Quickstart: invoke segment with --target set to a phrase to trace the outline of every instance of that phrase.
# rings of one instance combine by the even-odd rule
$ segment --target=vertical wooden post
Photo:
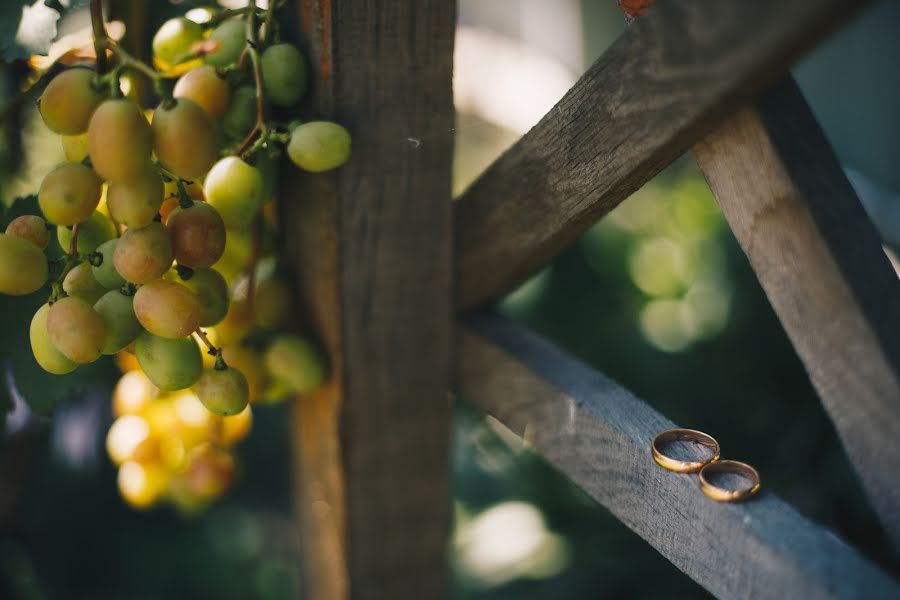
[[[331,358],[332,382],[316,396],[297,400],[293,413],[296,501],[303,543],[305,580],[310,598],[440,598],[446,594],[446,549],[449,527],[448,443],[450,408],[448,397],[451,355],[452,274],[451,175],[454,113],[451,86],[453,41],[456,16],[454,0],[299,0],[299,18],[310,51],[313,114],[345,124],[353,136],[353,154],[348,165],[327,174],[292,174],[291,197],[284,198],[285,253],[295,270],[304,308]]]

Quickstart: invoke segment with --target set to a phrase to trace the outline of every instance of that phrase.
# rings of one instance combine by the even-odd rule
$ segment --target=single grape
[[[39,365],[47,372],[58,375],[62,375],[71,372],[76,369],[78,364],[68,358],[54,346],[50,340],[47,329],[47,319],[50,308],[50,304],[45,304],[38,309],[31,322],[29,333],[32,352]]]
[[[114,464],[120,465],[127,461],[132,460],[142,462],[154,459],[158,451],[158,440],[153,436],[148,421],[139,415],[126,415],[116,419],[108,431],[106,438],[106,451]]]
[[[188,280],[179,280],[179,283],[193,292],[198,300],[200,308],[199,326],[204,327],[215,325],[222,321],[227,312],[229,304],[228,286],[222,275],[212,268],[198,268],[193,270],[193,274]]]
[[[108,290],[98,282],[94,276],[91,266],[88,262],[82,262],[70,270],[63,281],[63,290],[70,296],[76,296],[84,299],[93,306]]]
[[[38,199],[41,210],[47,220],[57,225],[74,225],[89,217],[100,201],[102,181],[91,168],[78,163],[63,163],[46,175],[41,184],[38,195]]]
[[[8,225],[6,229],[6,234],[28,240],[33,243],[41,249],[45,249],[49,243],[50,237],[50,233],[46,221],[41,217],[34,215],[22,215],[13,219]]]
[[[198,24],[183,17],[169,19],[163,24],[154,36],[152,43],[153,53],[155,58],[170,65],[175,65],[190,58],[193,45],[203,39],[202,27]]]
[[[117,233],[115,226],[107,216],[95,209],[88,218],[80,223],[77,244],[77,252],[85,254],[95,251],[99,245],[116,237]],[[59,245],[65,251],[69,251],[72,235],[72,229],[60,226],[56,228]]]
[[[255,291],[254,302],[254,313],[257,325],[263,328],[270,329],[278,328],[286,323],[290,317],[293,303],[290,287],[285,281],[277,277],[271,277],[260,281]]]
[[[240,371],[246,378],[248,385],[250,402],[257,402],[262,396],[267,384],[268,376],[261,355],[249,348],[240,344],[234,343],[222,347],[222,357],[228,365]]]
[[[152,384],[140,368],[124,373],[115,386],[113,393],[112,408],[114,416],[119,417],[126,415],[136,415],[140,413],[161,394],[158,388]]]
[[[219,260],[224,251],[226,239],[225,225],[217,210],[206,202],[198,202],[187,208],[175,208],[167,219],[166,225],[171,233],[175,259],[180,264],[193,268],[209,267]]]
[[[88,131],[88,149],[94,170],[108,182],[125,182],[136,179],[148,168],[152,147],[152,137],[150,125],[138,105],[129,99],[112,99],[102,103],[93,114]]]
[[[201,311],[197,296],[183,285],[168,280],[158,279],[145,284],[138,289],[134,297],[134,311],[140,324],[150,332],[158,336],[174,339],[188,336],[199,327]]]
[[[96,73],[92,70],[84,68],[72,68],[60,73],[50,81],[39,100],[39,111],[47,127],[57,133],[67,135],[76,135],[86,132],[92,114],[105,97],[101,87],[95,84]]]
[[[232,367],[206,369],[193,388],[197,396],[206,408],[215,415],[228,416],[237,414],[245,408],[249,401],[249,390],[247,381],[240,371]]]
[[[287,149],[290,158],[298,167],[311,172],[322,172],[336,168],[344,164],[350,156],[351,142],[350,135],[344,127],[335,123],[323,121],[315,121],[302,124],[293,130]]]
[[[275,106],[287,107],[292,106],[298,102],[306,91],[307,83],[307,71],[304,57],[300,51],[292,45],[287,43],[279,43],[271,46],[264,51],[261,59],[261,63],[266,97]]]
[[[227,451],[207,443],[197,447],[190,451],[186,459],[187,466],[184,472],[184,477],[187,488],[193,496],[201,501],[208,502],[222,495],[230,486],[234,477],[235,467],[233,458]]]
[[[103,320],[106,327],[106,341],[101,353],[108,355],[114,354],[122,350],[134,341],[142,330],[141,326],[136,317],[133,308],[133,297],[122,293],[118,290],[110,290],[94,304],[94,309]]]
[[[88,156],[87,139],[88,137],[86,131],[83,133],[69,136],[65,135],[61,136],[61,141],[65,157],[68,162],[80,163]]]
[[[218,342],[222,344],[230,344],[240,342],[249,332],[253,324],[253,317],[248,304],[245,299],[233,299],[229,305],[225,318],[215,326],[215,330]]]
[[[0,293],[11,295],[24,295],[32,293],[39,289],[48,281],[48,264],[47,259],[42,250],[32,241],[5,233],[0,233]]]
[[[236,62],[246,46],[246,25],[244,19],[230,19],[217,26],[208,39],[219,43],[219,49],[204,56],[206,63],[215,67],[224,67]]]
[[[202,359],[199,347],[192,337],[173,339],[156,336],[149,332],[143,332],[138,336],[135,353],[142,370],[150,381],[162,391],[173,391],[187,388],[195,384],[202,374]]]
[[[316,347],[307,340],[298,336],[285,334],[275,339],[265,352],[264,360],[267,369],[272,377],[289,387],[292,391],[302,394],[307,394],[316,390],[323,382],[325,378],[325,367],[324,362]]]
[[[141,510],[152,507],[164,498],[169,487],[172,475],[165,466],[155,461],[144,462],[126,461],[119,468],[117,479],[117,485],[121,496],[133,508]]]
[[[99,266],[92,266],[92,272],[97,282],[109,290],[118,288],[126,283],[124,279],[115,268],[114,257],[119,239],[113,239],[103,243],[97,247],[96,252],[100,254],[102,261]]]
[[[176,83],[173,94],[175,98],[186,98],[191,100],[201,107],[214,121],[223,116],[231,100],[231,88],[225,80],[219,76],[215,68],[209,65],[205,65],[187,72]]]
[[[146,169],[136,179],[109,184],[107,195],[107,205],[111,217],[121,224],[131,228],[141,228],[152,222],[158,213],[163,199],[164,187],[162,178],[155,169]]]
[[[127,281],[137,284],[142,284],[159,278],[171,267],[173,259],[172,239],[169,232],[165,226],[157,222],[152,222],[145,227],[138,229],[128,229],[119,240],[115,250],[113,259],[116,271]]]
[[[261,171],[235,156],[229,156],[218,161],[209,172],[204,183],[204,190],[208,203],[218,211],[228,229],[242,229],[251,224],[263,202],[263,181]]]
[[[50,340],[59,351],[72,361],[82,364],[93,362],[101,355],[106,341],[106,327],[102,318],[85,299],[73,296],[67,296],[56,301],[50,307],[47,319],[47,329]]]
[[[152,123],[153,147],[157,157],[172,173],[182,179],[192,179],[202,177],[216,161],[218,154],[214,125],[209,115],[193,101],[187,98],[175,99],[173,106],[160,105],[155,111]]]
[[[256,121],[257,100],[255,87],[241,86],[234,90],[231,101],[221,120],[222,129],[226,136],[234,140],[241,140],[250,132]]]

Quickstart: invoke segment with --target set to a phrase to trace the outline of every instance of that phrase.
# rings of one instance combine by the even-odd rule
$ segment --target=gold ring
[[[701,490],[711,499],[721,502],[736,502],[744,500],[755,494],[759,489],[761,485],[758,472],[751,466],[742,462],[731,460],[722,460],[705,465],[699,473],[699,482]],[[713,485],[708,481],[707,474],[711,472],[723,472],[741,475],[750,480],[750,486],[732,490]]]
[[[698,471],[708,464],[717,461],[720,455],[719,443],[710,435],[696,430],[679,428],[665,431],[655,437],[651,445],[652,456],[655,462],[665,469],[681,473],[690,473]],[[712,457],[701,461],[684,461],[667,456],[659,450],[659,445],[664,442],[671,442],[673,441],[691,441],[702,445],[713,451]]]

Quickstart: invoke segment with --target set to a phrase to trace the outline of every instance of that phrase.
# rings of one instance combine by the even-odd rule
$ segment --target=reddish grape
[[[192,268],[209,267],[219,260],[225,250],[226,234],[224,222],[214,207],[204,202],[198,202],[187,208],[177,208],[173,210],[166,221],[166,225],[171,233],[175,259],[178,263]]]
[[[50,237],[50,233],[45,220],[39,216],[33,215],[22,215],[11,220],[6,229],[6,234],[31,241],[41,249],[45,249],[49,243]]]
[[[114,262],[116,271],[129,282],[137,284],[142,284],[159,278],[171,267],[173,259],[173,252],[171,236],[165,226],[157,222],[152,222],[145,227],[138,229],[128,229],[119,240],[114,253]]]

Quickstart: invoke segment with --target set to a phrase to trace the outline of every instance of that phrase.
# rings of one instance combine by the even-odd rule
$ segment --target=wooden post
[[[332,381],[320,394],[296,401],[293,414],[296,502],[304,555],[304,576],[309,598],[439,598],[446,595],[446,551],[450,519],[448,473],[449,399],[452,320],[452,234],[451,173],[454,118],[451,85],[455,8],[453,0],[299,0],[299,19],[309,47],[313,84],[311,113],[343,123],[353,135],[353,154],[348,165],[328,174],[292,174],[291,197],[284,198],[285,252],[295,273],[305,312],[331,357]]]

